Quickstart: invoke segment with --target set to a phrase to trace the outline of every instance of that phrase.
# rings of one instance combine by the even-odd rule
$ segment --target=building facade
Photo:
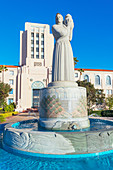
[[[46,24],[28,23],[29,22],[25,23],[25,31],[20,31],[20,62],[19,66],[6,66],[8,70],[5,72],[0,73],[0,81],[11,85],[12,90],[9,95],[7,99],[7,103],[10,104],[11,102],[15,102],[17,106],[17,109],[21,111],[32,107],[39,107],[39,92],[41,88],[47,87],[48,83],[51,82],[52,76],[52,60],[54,44],[54,38],[52,34],[50,34],[50,29],[49,25]],[[103,89],[106,96],[107,96],[113,92],[113,70],[88,69],[84,69],[84,71],[81,76],[80,73],[77,68],[76,70],[75,68],[75,81],[80,80],[78,79],[83,80],[88,79],[86,80],[92,83],[93,83],[95,88],[99,89]]]
[[[75,81],[80,80],[82,81],[86,79],[87,81],[92,83],[96,89],[103,89],[104,93],[106,97],[109,95],[113,94],[113,70],[109,70],[95,69],[83,69],[84,71],[80,77],[80,72],[78,70],[80,69],[75,69]]]

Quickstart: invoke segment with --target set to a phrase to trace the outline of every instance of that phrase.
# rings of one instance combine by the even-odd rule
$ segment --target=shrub
[[[113,110],[105,110],[101,112],[101,115],[104,117],[113,117]]]
[[[10,112],[14,111],[14,107],[13,104],[9,104],[11,105],[6,105],[4,109],[5,112]]]
[[[98,115],[99,116],[103,116],[101,114],[102,110],[97,110],[99,111],[92,111],[89,113],[87,114],[89,115],[94,113]]]
[[[4,122],[5,120],[5,119],[1,114],[0,116],[0,123]]]
[[[14,102],[10,104],[14,106],[14,109],[16,109],[16,105]]]

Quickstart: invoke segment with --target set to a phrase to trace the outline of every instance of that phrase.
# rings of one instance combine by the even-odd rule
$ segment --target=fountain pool
[[[90,119],[90,127],[86,129],[66,131],[61,130],[59,131],[48,131],[43,129],[38,126],[38,119],[32,119],[34,120],[29,120],[6,125],[4,131],[3,144],[3,148],[8,151],[10,152],[37,157],[56,158],[74,158],[89,157],[97,155],[102,155],[107,153],[107,152],[111,153],[113,148],[113,122],[111,121],[95,119]]]
[[[67,159],[60,158],[45,158],[28,156],[22,155],[18,153],[10,153],[4,150],[2,146],[3,135],[1,130],[0,137],[0,169],[4,170],[8,169],[9,170],[21,170],[25,169],[29,170],[34,169],[38,170],[42,169],[57,170],[62,170],[66,169],[71,170],[80,170],[84,169],[85,170],[90,169],[94,170],[97,169],[101,170],[112,169],[113,165],[113,153],[112,149],[111,151],[101,153],[101,155],[97,155],[89,157],[83,157]],[[26,125],[25,127],[20,127],[26,129]],[[107,121],[103,122],[106,123],[107,123]],[[111,123],[110,121],[110,125],[111,127]],[[28,126],[27,127],[28,129]]]

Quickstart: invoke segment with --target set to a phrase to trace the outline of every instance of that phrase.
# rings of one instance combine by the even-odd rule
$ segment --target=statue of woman
[[[53,58],[52,73],[52,81],[74,81],[74,67],[73,54],[70,42],[72,38],[72,32],[74,25],[72,18],[70,14],[67,14],[64,21],[64,25],[63,22],[63,18],[61,14],[57,13],[56,16],[56,23],[57,24],[53,25],[52,30],[54,37],[56,41],[54,48]]]

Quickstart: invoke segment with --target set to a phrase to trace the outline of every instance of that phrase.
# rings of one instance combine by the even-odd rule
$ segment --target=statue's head
[[[72,17],[70,14],[67,14],[65,17],[64,23],[67,27],[70,23],[71,29],[73,29],[74,25]]]
[[[63,23],[63,16],[59,13],[57,13],[56,16],[56,24]]]

